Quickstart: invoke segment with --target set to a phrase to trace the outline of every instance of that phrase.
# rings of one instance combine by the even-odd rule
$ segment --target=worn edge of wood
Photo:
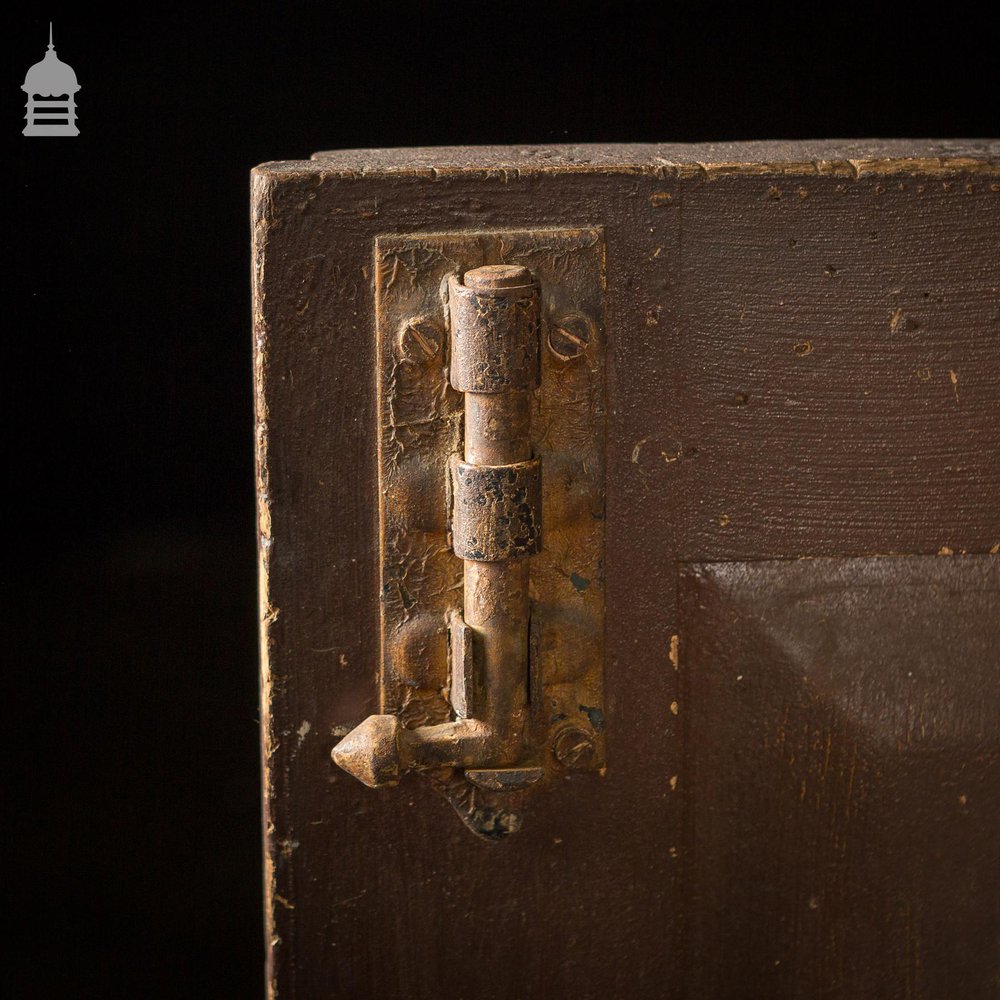
[[[273,643],[271,628],[276,616],[270,602],[269,580],[271,537],[271,514],[268,481],[268,420],[265,373],[269,327],[264,311],[264,263],[269,225],[267,217],[270,202],[271,186],[266,178],[256,171],[251,176],[251,262],[255,477],[258,564],[259,689],[263,879],[263,893],[266,997],[270,1000],[277,998],[275,949],[280,940],[277,935],[274,908],[277,895],[277,875],[272,850],[271,802],[274,793],[271,761],[277,747],[271,710],[272,692],[270,664],[270,653]]]
[[[738,142],[734,143],[441,147],[320,151],[309,160],[274,161],[261,166],[270,171],[330,175],[341,179],[409,176],[436,179],[454,176],[478,176],[504,179],[551,174],[639,175],[666,178],[702,177],[709,180],[734,174],[860,177],[874,175],[914,174],[936,176],[973,172],[992,174],[1000,172],[1000,139],[974,139],[816,140],[785,142]]]

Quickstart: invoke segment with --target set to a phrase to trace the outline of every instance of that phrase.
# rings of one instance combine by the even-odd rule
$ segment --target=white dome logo
[[[77,136],[75,95],[81,89],[73,69],[57,57],[52,40],[52,26],[50,21],[48,49],[43,59],[29,68],[21,89],[27,94],[26,123],[23,134],[29,136]]]

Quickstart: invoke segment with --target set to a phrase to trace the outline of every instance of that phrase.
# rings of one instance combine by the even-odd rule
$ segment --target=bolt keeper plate
[[[545,544],[531,559],[532,697],[527,756],[548,769],[597,769],[603,766],[605,419],[604,240],[599,228],[555,230],[386,235],[375,241],[375,281],[377,328],[382,659],[380,682],[380,711],[397,715],[406,728],[439,723],[465,714],[471,691],[450,692],[449,617],[462,603],[463,551],[477,550],[500,560],[519,547],[536,552],[544,518]],[[493,502],[515,530],[482,533],[470,491],[453,470],[462,468],[463,396],[449,385],[449,280],[483,264],[520,264],[530,269],[541,290],[540,317],[525,316],[526,324],[541,323],[541,379],[532,399],[533,461],[503,468],[516,471],[512,482],[498,483]],[[587,746],[587,753],[564,753],[567,729]],[[538,460],[544,469],[544,489],[537,475]]]

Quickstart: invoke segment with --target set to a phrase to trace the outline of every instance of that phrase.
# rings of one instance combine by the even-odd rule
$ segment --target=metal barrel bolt
[[[464,395],[464,453],[450,463],[452,551],[464,562],[463,606],[451,613],[451,700],[456,719],[450,722],[406,730],[395,715],[372,715],[336,745],[332,756],[339,766],[372,787],[394,784],[406,769],[464,767],[467,779],[481,787],[499,790],[526,786],[541,777],[541,768],[521,765],[528,706],[529,638],[529,557],[541,549],[541,462],[531,454],[531,394],[539,384],[539,286],[528,269],[517,265],[485,265],[449,281],[451,343],[450,384]]]

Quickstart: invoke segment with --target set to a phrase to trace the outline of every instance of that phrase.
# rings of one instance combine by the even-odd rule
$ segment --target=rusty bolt
[[[524,287],[531,284],[533,279],[530,271],[523,266],[499,264],[497,265],[485,265],[466,272],[463,279],[463,284],[479,292],[488,292],[495,289]]]
[[[592,765],[596,750],[592,736],[577,727],[568,727],[561,730],[554,739],[552,749],[558,761],[564,766],[570,769],[585,769]]]
[[[369,717],[342,739],[332,750],[333,760],[338,766],[370,787],[374,788],[394,785],[398,782],[401,768],[401,753],[400,746],[402,727],[399,719],[393,715],[374,715]]]
[[[438,323],[428,317],[420,317],[405,321],[400,330],[399,341],[400,352],[403,359],[413,362],[424,363],[434,358],[440,353],[443,341],[443,329]]]
[[[562,361],[569,361],[582,355],[586,350],[591,338],[591,327],[589,323],[584,317],[577,315],[570,315],[550,324],[548,331],[548,345],[553,354]]]

